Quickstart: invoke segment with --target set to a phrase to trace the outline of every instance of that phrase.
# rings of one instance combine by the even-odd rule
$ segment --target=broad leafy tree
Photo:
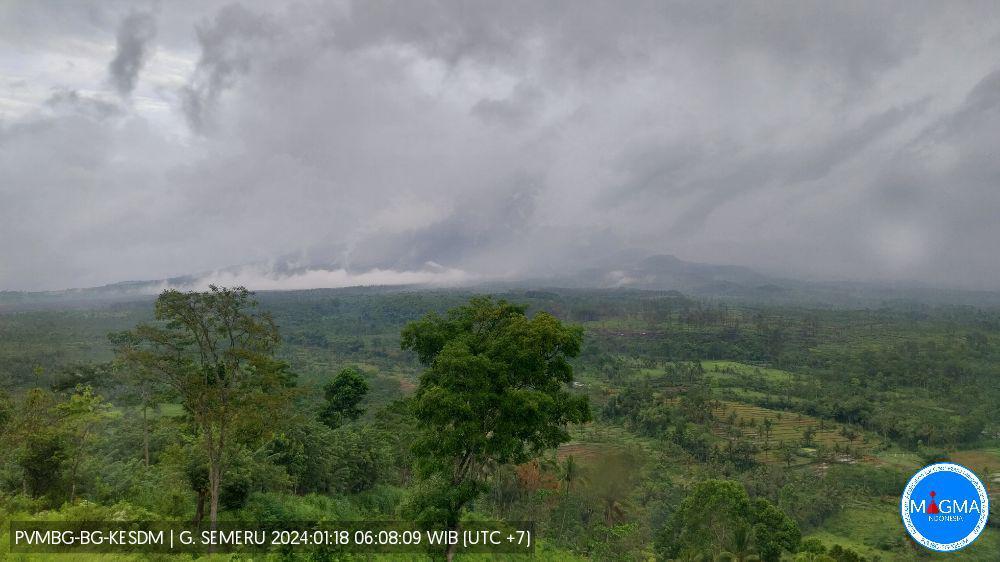
[[[336,428],[348,421],[353,421],[359,418],[365,411],[359,405],[369,390],[369,386],[360,372],[356,368],[348,367],[339,372],[336,377],[324,387],[325,403],[320,413],[320,420],[331,428]]]
[[[414,410],[421,432],[414,446],[418,475],[423,478],[413,503],[418,520],[438,522],[455,529],[465,506],[488,488],[489,467],[522,463],[568,440],[567,425],[591,419],[586,397],[573,394],[567,388],[573,381],[573,370],[568,360],[580,352],[582,329],[565,325],[545,312],[528,318],[524,307],[480,296],[442,316],[433,314],[406,326],[402,333],[402,348],[414,351],[425,368],[414,397]]]
[[[794,521],[778,508],[763,498],[751,500],[745,488],[738,482],[723,480],[707,480],[697,484],[671,516],[657,538],[657,549],[662,559],[673,559],[685,552],[713,552],[720,555],[724,552],[745,558],[748,551],[755,551],[763,561],[778,561],[783,550],[794,551],[799,544],[800,532]]]
[[[796,523],[787,515],[776,506],[764,499],[759,498],[753,501],[752,511],[753,531],[753,542],[762,561],[771,562],[780,560],[782,551],[794,551],[798,545],[801,538],[801,533]]]
[[[67,450],[67,445],[53,412],[56,403],[55,397],[51,392],[37,388],[28,390],[20,402],[11,402],[7,422],[4,428],[3,440],[0,444],[12,457],[21,474],[21,492],[32,497],[49,496],[57,497],[62,482]]]
[[[75,502],[79,475],[81,465],[98,436],[98,430],[102,424],[112,417],[111,407],[101,396],[94,393],[91,386],[77,386],[76,392],[70,396],[68,400],[59,404],[55,408],[66,446],[69,484],[69,502]]]
[[[164,291],[155,302],[155,316],[159,323],[138,325],[127,337],[120,337],[120,354],[173,391],[190,416],[206,461],[211,524],[214,530],[217,519],[220,493],[227,468],[238,446],[267,440],[282,418],[280,411],[289,404],[294,378],[285,364],[274,357],[279,341],[278,329],[270,316],[257,310],[251,293],[242,287],[231,289],[212,286],[209,292]]]
[[[164,383],[163,378],[140,362],[130,359],[128,354],[124,354],[112,364],[112,371],[123,384],[124,388],[120,393],[119,400],[125,404],[136,407],[141,415],[142,429],[142,457],[145,466],[150,467],[150,412],[157,412],[161,403],[172,399],[170,387]],[[115,349],[128,349],[141,344],[141,339],[133,332],[126,331],[108,334],[109,341]]]

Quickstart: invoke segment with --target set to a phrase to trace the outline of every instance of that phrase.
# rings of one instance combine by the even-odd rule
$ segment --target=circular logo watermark
[[[989,513],[989,499],[985,486],[971,470],[953,463],[937,463],[923,468],[910,479],[903,492],[900,505],[903,524],[912,538],[921,545],[934,551],[947,552],[959,550],[974,542],[985,528]]]

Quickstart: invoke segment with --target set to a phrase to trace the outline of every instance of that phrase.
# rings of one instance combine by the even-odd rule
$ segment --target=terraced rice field
[[[733,361],[723,360],[703,360],[701,363],[708,377],[722,380],[735,377],[744,376],[758,376],[772,382],[787,382],[795,379],[795,374],[791,372],[773,368],[757,366]]]
[[[843,425],[800,414],[785,412],[737,402],[722,401],[712,412],[717,421],[712,432],[721,438],[730,438],[730,428],[735,426],[745,438],[750,440],[762,449],[757,458],[763,462],[783,462],[777,449],[780,443],[792,443],[801,447],[805,430],[811,426],[815,431],[813,438],[813,448],[822,447],[828,450],[838,449],[843,450],[852,449],[851,459],[846,456],[841,457],[842,461],[859,460],[868,460],[872,447],[871,437],[858,432],[856,437],[852,440],[842,434]],[[764,426],[764,419],[770,419],[773,425],[769,436],[765,437]],[[735,425],[731,423],[735,413]],[[764,450],[767,444],[769,450]]]

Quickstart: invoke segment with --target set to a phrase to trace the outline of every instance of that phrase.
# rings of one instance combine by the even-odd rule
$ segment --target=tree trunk
[[[142,409],[143,419],[143,439],[144,461],[147,468],[150,466],[149,443],[149,432],[147,414],[147,407],[144,402]]]
[[[71,489],[70,492],[70,503],[74,503],[76,495],[76,489],[77,473],[79,461],[75,460],[72,466],[70,476]]]
[[[206,455],[208,459],[209,495],[209,511],[210,527],[212,531],[217,530],[219,495],[221,484],[223,458],[224,430],[220,428],[217,441],[214,437],[212,427],[208,425],[205,429],[205,437]]]
[[[449,544],[446,550],[446,558],[447,562],[452,562],[456,553],[458,545],[457,539],[456,542]],[[457,524],[453,525],[449,525],[448,531],[454,531],[458,529],[458,525]]]
[[[210,486],[210,511],[209,515],[210,521],[210,527],[213,532],[217,529],[217,525],[219,498],[220,482],[221,478],[220,469],[216,461],[212,461],[210,468],[209,476]]]
[[[194,523],[196,527],[200,527],[202,521],[204,517],[204,509],[205,505],[206,491],[202,489],[197,491],[198,496],[197,499],[196,511]]]

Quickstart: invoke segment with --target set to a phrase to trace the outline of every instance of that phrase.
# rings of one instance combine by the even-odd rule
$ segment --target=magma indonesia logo
[[[901,500],[901,513],[904,526],[914,540],[930,550],[946,552],[959,550],[975,541],[985,528],[989,512],[989,500],[985,486],[973,472],[963,466],[951,463],[938,463],[923,468],[912,477],[905,488]]]

